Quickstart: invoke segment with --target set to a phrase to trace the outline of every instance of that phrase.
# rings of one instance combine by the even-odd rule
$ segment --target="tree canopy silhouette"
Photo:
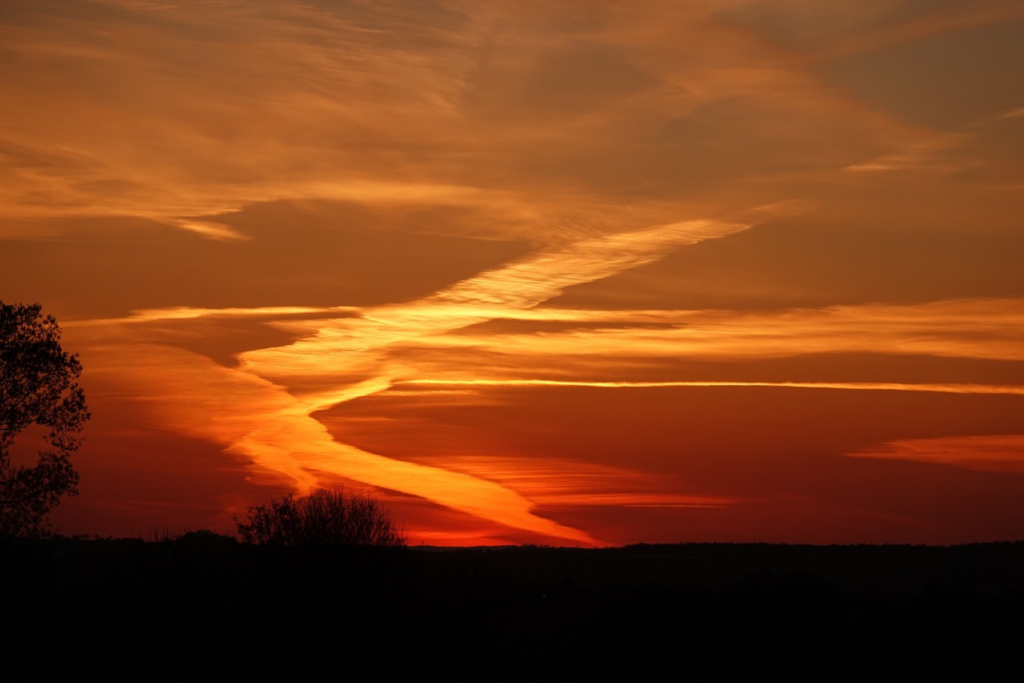
[[[362,492],[348,492],[341,488],[317,490],[308,496],[296,499],[292,493],[281,500],[272,500],[268,506],[259,505],[249,506],[246,521],[235,520],[239,536],[243,542],[260,545],[305,546],[357,546],[385,548],[398,548],[406,546],[406,535],[393,517],[374,497]]]
[[[0,301],[0,536],[29,536],[43,534],[49,529],[45,517],[64,495],[76,495],[79,476],[71,462],[71,454],[80,447],[82,426],[90,418],[83,391],[77,383],[82,368],[77,356],[64,352],[60,346],[61,330],[53,316],[41,316],[41,305],[8,305]],[[12,458],[12,446],[25,429],[39,428],[42,445],[35,456],[28,456],[20,449],[16,457]]]

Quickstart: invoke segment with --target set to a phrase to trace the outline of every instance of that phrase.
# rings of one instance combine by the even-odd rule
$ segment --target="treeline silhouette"
[[[8,584],[21,596],[8,618],[29,633],[51,629],[55,613],[75,632],[87,632],[102,614],[112,639],[135,648],[149,641],[189,643],[190,652],[220,656],[259,644],[260,655],[273,656],[299,648],[364,653],[383,646],[397,656],[445,656],[549,662],[599,657],[603,661],[708,658],[730,650],[775,661],[798,648],[870,660],[885,653],[897,657],[924,647],[947,656],[985,646],[992,656],[1004,641],[1019,637],[1018,619],[1024,604],[1024,542],[953,546],[805,546],[750,544],[637,545],[602,549],[523,547],[461,549],[255,546],[209,532],[193,532],[157,543],[138,540],[9,540],[0,544]]]

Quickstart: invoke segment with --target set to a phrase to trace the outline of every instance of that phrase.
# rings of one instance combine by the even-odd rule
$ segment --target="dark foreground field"
[[[740,670],[754,665],[796,666],[810,657],[843,657],[844,666],[887,661],[1007,660],[1019,651],[1024,613],[1024,542],[948,547],[898,546],[795,546],[744,544],[641,545],[610,549],[568,549],[525,547],[445,550],[425,548],[388,552],[244,547],[227,538],[200,531],[172,541],[60,539],[0,544],[5,576],[4,642],[8,662],[27,666],[31,641],[44,638],[69,652],[99,641],[112,652],[152,651],[176,661],[235,662],[248,666],[328,656],[341,662],[372,657],[386,663],[501,661],[638,663],[656,660]]]

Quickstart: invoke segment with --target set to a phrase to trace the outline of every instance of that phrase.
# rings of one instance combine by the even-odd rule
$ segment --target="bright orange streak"
[[[249,352],[239,355],[240,369],[247,374],[278,380],[305,376],[322,382],[333,373],[367,372],[373,379],[340,389],[308,391],[299,401],[304,409],[276,413],[258,434],[231,437],[231,450],[247,454],[268,469],[291,470],[297,457],[306,470],[315,469],[418,495],[442,504],[512,526],[562,538],[592,542],[588,535],[531,515],[529,503],[517,493],[492,482],[377,456],[334,442],[322,443],[323,427],[308,415],[333,404],[388,388],[392,372],[380,361],[382,350],[391,344],[446,332],[489,319],[505,312],[530,308],[560,293],[566,287],[600,278],[656,260],[675,247],[729,234],[748,226],[711,221],[690,221],[580,241],[566,248],[550,249],[459,283],[415,303],[370,309],[364,318],[278,323],[279,328],[313,331],[312,336],[286,346]],[[264,434],[273,422],[290,435],[287,442]],[[298,440],[295,428],[308,422],[318,426]],[[301,454],[292,454],[295,449],[281,444],[301,443]]]
[[[214,441],[225,446],[227,451],[244,457],[258,467],[287,477],[297,490],[304,492],[319,486],[321,477],[328,473],[419,496],[454,509],[555,538],[590,544],[597,542],[587,534],[532,514],[532,502],[514,491],[488,480],[440,468],[400,461],[367,452],[335,441],[322,424],[310,416],[319,406],[297,398],[268,381],[220,365],[200,355],[161,346],[134,345],[93,349],[91,372],[117,376],[117,384],[136,387],[141,401],[155,409],[165,427],[176,432]]]
[[[62,327],[91,327],[104,325],[142,323],[161,321],[188,320],[205,318],[268,317],[291,315],[334,313],[357,313],[360,309],[353,307],[315,307],[281,306],[246,308],[205,308],[181,306],[157,309],[145,309],[133,311],[130,317],[121,318],[78,320],[64,323]]]
[[[1024,395],[1024,386],[947,383],[943,384],[921,384],[866,382],[769,382],[747,381],[588,381],[529,379],[487,380],[464,380],[415,379],[402,381],[396,384],[459,386],[578,386],[604,388],[692,387],[756,387],[898,391],[966,394],[999,394]]]
[[[323,377],[332,368],[351,369],[352,354],[363,354],[355,361],[375,360],[380,349],[395,343],[436,335],[500,317],[506,312],[531,308],[559,294],[567,287],[606,277],[657,260],[676,247],[722,236],[746,229],[748,225],[711,221],[689,221],[585,240],[564,247],[549,249],[458,283],[434,295],[411,303],[367,309],[364,318],[289,322],[275,325],[290,331],[311,333],[309,337],[286,346],[247,352],[239,356],[241,368],[263,377],[285,378],[299,376]]]
[[[664,327],[617,327],[522,334],[467,334],[436,336],[427,343],[439,347],[476,347],[500,349],[503,354],[553,357],[559,355],[571,355],[694,358],[759,358],[846,352],[904,354],[1024,361],[1024,298],[945,300],[917,305],[866,305],[747,313],[731,311],[679,311],[651,321],[663,323]],[[564,321],[573,322],[572,312],[565,313]],[[615,313],[610,313],[607,320],[615,320]],[[587,315],[582,320],[595,320]]]

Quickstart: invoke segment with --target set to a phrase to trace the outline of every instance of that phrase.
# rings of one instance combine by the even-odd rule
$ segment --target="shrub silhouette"
[[[235,520],[240,539],[248,544],[288,546],[354,546],[388,548],[406,547],[406,538],[402,529],[392,516],[374,497],[362,492],[348,492],[340,488],[320,489],[308,496],[296,499],[292,493],[281,500],[272,500],[268,506],[260,505],[249,506],[246,521]]]

